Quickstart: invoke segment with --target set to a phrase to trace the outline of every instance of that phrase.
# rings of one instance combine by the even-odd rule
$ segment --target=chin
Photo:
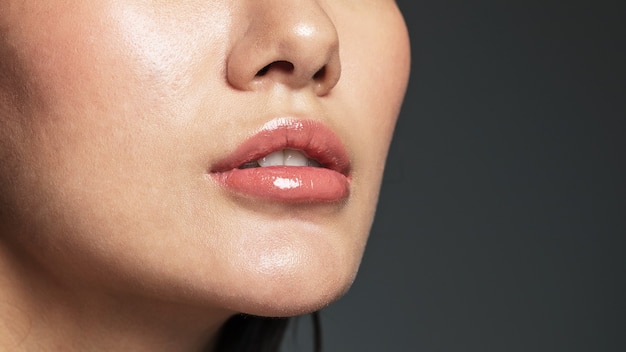
[[[166,269],[170,280],[177,281],[188,292],[196,292],[204,304],[215,305],[235,313],[243,313],[257,316],[284,317],[304,314],[318,310],[339,299],[352,285],[359,267],[368,237],[374,210],[372,200],[354,199],[347,202],[312,206],[308,204],[281,206],[227,197],[221,199],[219,193],[211,199],[220,204],[220,219],[210,217],[212,207],[207,206],[189,220],[195,219],[195,224],[186,230],[194,231],[193,236],[183,236],[191,240],[177,252],[186,254],[172,257],[172,270]]]
[[[274,278],[275,282],[262,282],[258,285],[254,282],[248,285],[246,290],[237,302],[238,307],[234,311],[252,315],[268,317],[290,317],[310,313],[324,308],[337,300],[347,292],[353,282],[356,272],[356,268],[351,275],[344,277],[331,272],[316,278],[306,277]]]
[[[364,225],[364,231],[347,230],[346,221],[321,225],[297,219],[284,220],[275,219],[263,225],[263,230],[245,231],[229,235],[229,244],[220,263],[224,265],[222,272],[224,279],[221,294],[225,295],[226,305],[235,312],[268,317],[284,317],[305,314],[318,310],[337,300],[349,289],[355,278],[362,256],[369,227]],[[263,224],[262,220],[247,223]],[[240,225],[239,230],[247,227]],[[212,282],[213,287],[220,286]]]

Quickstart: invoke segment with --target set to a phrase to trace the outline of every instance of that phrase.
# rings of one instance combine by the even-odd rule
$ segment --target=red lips
[[[317,121],[280,118],[266,123],[260,131],[245,141],[231,154],[212,166],[211,175],[224,187],[243,196],[288,202],[326,202],[337,201],[345,198],[349,195],[350,173],[350,161],[344,146],[336,135],[327,127]],[[267,155],[285,149],[299,150],[307,157],[316,161],[322,167],[304,166],[275,166],[244,168]]]

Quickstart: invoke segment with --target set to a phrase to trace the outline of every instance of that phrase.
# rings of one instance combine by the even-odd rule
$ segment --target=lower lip
[[[243,169],[235,169],[213,174],[217,181],[231,191],[244,196],[286,202],[329,202],[341,200],[349,196],[349,178],[336,171],[324,168],[284,166],[272,166]]]

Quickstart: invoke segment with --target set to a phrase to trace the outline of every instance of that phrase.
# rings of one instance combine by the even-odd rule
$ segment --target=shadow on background
[[[626,351],[625,219],[626,195],[624,160],[626,105],[626,54],[624,8],[619,2],[543,1],[403,1],[397,1],[406,17],[412,38],[413,68],[409,90],[392,146],[376,220],[358,279],[346,297],[322,313],[327,351]],[[286,350],[307,351],[307,332],[286,342]]]

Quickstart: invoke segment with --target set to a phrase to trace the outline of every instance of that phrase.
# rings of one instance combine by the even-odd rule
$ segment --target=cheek
[[[356,107],[360,107],[363,115],[371,119],[381,127],[394,125],[406,88],[410,63],[410,56],[408,34],[402,17],[396,7],[391,5],[375,13],[369,12],[349,18],[340,19],[340,34],[342,61],[342,80],[340,84],[350,86],[342,88],[356,90],[351,96],[351,104]],[[354,117],[357,119],[365,117]]]
[[[6,88],[1,91],[0,98],[9,103],[2,105],[17,107],[1,118],[4,137],[2,143],[13,140],[4,151],[10,150],[21,155],[18,164],[39,166],[41,173],[55,173],[47,181],[61,183],[74,171],[77,184],[108,176],[107,187],[122,180],[133,172],[145,172],[147,168],[137,167],[149,161],[185,153],[180,141],[185,139],[185,127],[194,116],[190,113],[200,102],[190,93],[204,61],[216,61],[224,45],[200,47],[191,45],[200,34],[166,16],[147,16],[145,12],[126,4],[93,3],[79,4],[70,11],[51,8],[37,11],[26,9],[26,14],[11,24],[5,47],[12,58],[10,76],[0,75],[0,83],[6,83]],[[214,23],[206,41],[211,42],[211,34],[217,40],[229,16],[224,16],[224,22]],[[107,171],[116,172],[106,176]]]
[[[90,253],[95,256],[100,250],[112,260],[116,249],[125,248],[129,253],[142,246],[129,240],[132,227],[142,233],[155,233],[167,225],[173,228],[185,228],[177,215],[186,196],[182,190],[184,171],[183,157],[187,151],[180,141],[186,141],[185,118],[194,118],[183,109],[192,109],[196,101],[180,99],[188,93],[179,87],[190,84],[191,69],[203,60],[216,61],[214,48],[199,48],[193,53],[187,42],[194,39],[180,32],[188,29],[166,19],[158,24],[141,17],[129,8],[125,11],[100,3],[78,4],[69,11],[50,9],[29,12],[11,25],[0,54],[11,59],[0,63],[0,129],[0,172],[0,213],[12,209],[21,214],[1,214],[0,227],[12,216],[24,233],[32,234],[25,242],[37,237],[37,245],[25,244],[37,252],[41,249],[63,248],[69,253]],[[147,245],[157,248],[158,242]]]
[[[336,109],[348,108],[341,118],[351,133],[349,137],[353,145],[358,146],[354,161],[355,169],[362,170],[363,174],[354,176],[363,178],[368,188],[368,204],[375,204],[389,145],[406,88],[410,63],[410,56],[408,34],[402,16],[392,2],[386,2],[378,12],[364,11],[352,17],[338,18],[341,48],[342,76],[336,91],[341,97],[341,103],[345,106],[337,106]]]
[[[190,87],[203,83],[207,85],[206,76],[214,75],[221,69],[214,64],[225,55],[227,42],[225,34],[231,22],[228,10],[221,2],[204,6],[201,11],[193,8],[195,2],[175,3],[157,6],[140,2],[104,2],[78,3],[71,10],[51,6],[47,9],[27,9],[9,24],[12,31],[9,35],[18,59],[25,68],[25,83],[30,99],[28,106],[40,107],[39,116],[52,115],[49,117],[93,119],[98,115],[118,116],[122,113],[138,116],[153,116],[149,109],[167,111],[169,118],[185,115],[176,114],[177,110],[189,110],[186,104],[174,103],[189,98]],[[186,17],[174,16],[181,12],[187,13]]]

